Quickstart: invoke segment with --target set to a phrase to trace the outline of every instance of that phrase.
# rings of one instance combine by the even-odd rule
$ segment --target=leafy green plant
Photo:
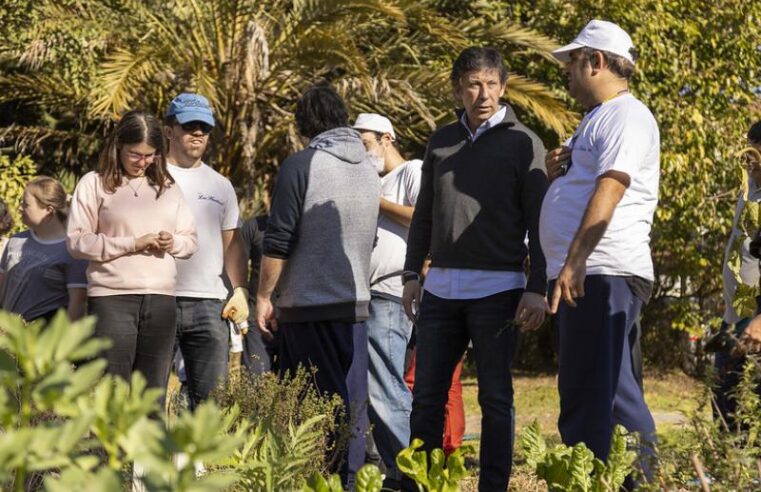
[[[336,473],[326,478],[318,472],[314,472],[306,481],[302,487],[302,492],[343,492],[343,487],[340,478]]]
[[[416,482],[420,491],[439,492],[456,492],[460,490],[460,481],[468,475],[464,462],[464,453],[473,453],[473,448],[469,446],[462,446],[446,458],[442,449],[434,449],[428,454],[420,449],[424,443],[419,439],[413,439],[411,445],[403,450],[397,455],[396,462],[398,469]]]
[[[4,154],[0,154],[0,196],[5,202],[13,218],[14,224],[13,232],[17,232],[23,229],[23,225],[18,214],[18,206],[21,201],[24,189],[28,181],[35,177],[37,173],[37,168],[31,157],[20,155],[13,159]]]
[[[253,427],[252,431],[247,434],[244,442],[223,465],[235,471],[240,477],[237,485],[243,490],[255,490],[263,492],[274,492],[282,490],[297,490],[313,468],[312,460],[323,453],[321,446],[323,441],[319,423],[326,418],[323,414],[311,418],[297,427],[291,423],[287,433],[282,433],[268,425],[264,420]]]
[[[378,467],[372,464],[366,464],[356,473],[354,491],[357,492],[380,492],[382,488],[383,477]],[[304,484],[301,489],[301,492],[342,492],[344,490],[338,475],[334,474],[327,479],[318,473],[314,473]]]
[[[606,463],[596,458],[583,442],[571,447],[560,444],[548,449],[536,420],[523,431],[521,445],[529,466],[534,469],[539,479],[544,480],[551,492],[618,492],[626,477],[634,471],[633,465],[637,454],[627,449],[629,445],[628,438],[630,434],[621,426],[616,426],[613,433],[610,452]]]
[[[193,466],[177,467],[173,459],[178,452],[188,454],[191,463],[198,461],[214,465],[234,452],[245,437],[232,429],[239,413],[235,406],[223,411],[211,402],[203,405],[193,413],[180,414],[172,423],[162,422],[159,401],[162,390],[147,389],[142,375],[134,374],[130,382],[104,375],[105,362],[94,357],[111,342],[93,337],[94,319],[89,317],[70,324],[64,311],[59,312],[47,327],[41,322],[26,323],[17,316],[0,310],[0,483],[1,489],[18,491],[34,489],[44,480],[44,488],[53,491],[73,490],[122,491],[125,484],[124,471],[137,461],[145,472],[141,480],[148,491],[205,491],[224,490],[239,478],[232,470],[212,471],[197,479]]]
[[[271,373],[253,376],[244,375],[230,379],[212,393],[212,397],[221,408],[236,407],[240,410],[236,425],[244,429],[251,429],[252,435],[247,444],[250,448],[248,453],[260,453],[259,447],[268,450],[271,459],[289,456],[289,460],[294,458],[295,447],[289,444],[294,434],[307,436],[309,446],[298,447],[299,461],[303,464],[298,469],[298,476],[288,483],[300,484],[300,477],[305,478],[316,472],[326,474],[338,461],[348,441],[349,427],[344,421],[343,403],[338,395],[328,397],[319,393],[313,383],[313,373],[301,368],[293,376],[281,378]]]
[[[720,417],[714,417],[710,407],[713,396],[711,389],[713,382],[708,378],[697,409],[689,415],[689,426],[675,434],[664,435],[658,447],[659,467],[659,484],[641,490],[660,490],[665,487],[679,488],[696,484],[698,475],[695,464],[699,463],[710,480],[710,490],[721,492],[758,490],[761,483],[761,438],[761,398],[759,392],[761,381],[761,365],[757,359],[749,357],[742,371],[741,379],[735,391],[736,408],[734,415],[735,425],[731,426]]]

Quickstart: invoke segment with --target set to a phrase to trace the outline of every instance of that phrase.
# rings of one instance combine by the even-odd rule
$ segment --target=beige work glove
[[[235,288],[232,295],[226,304],[223,310],[222,315],[223,318],[231,319],[235,323],[239,325],[248,319],[249,312],[248,301],[248,289],[244,287],[240,286]]]

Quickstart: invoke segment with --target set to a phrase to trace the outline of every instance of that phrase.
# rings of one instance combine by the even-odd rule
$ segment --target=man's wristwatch
[[[418,273],[410,271],[404,271],[401,276],[403,285],[410,281],[414,280],[419,282],[421,279],[420,275]]]

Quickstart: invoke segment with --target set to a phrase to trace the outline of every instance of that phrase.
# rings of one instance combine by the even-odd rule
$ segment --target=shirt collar
[[[510,107],[505,104],[501,104],[499,110],[492,115],[489,119],[485,121],[476,129],[475,134],[472,133],[468,124],[467,113],[463,110],[460,120],[461,123],[465,128],[472,139],[474,141],[487,130],[502,122],[506,117],[510,117],[509,119],[514,120],[515,116]]]

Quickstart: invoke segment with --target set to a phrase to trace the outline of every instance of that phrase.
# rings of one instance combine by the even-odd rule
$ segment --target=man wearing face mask
[[[395,132],[389,119],[378,114],[361,113],[352,127],[360,132],[362,141],[381,178],[380,214],[378,220],[377,244],[372,253],[370,269],[371,290],[370,317],[367,322],[369,357],[369,416],[373,426],[373,435],[380,455],[387,469],[388,485],[401,479],[394,457],[409,443],[409,418],[411,410],[412,396],[404,380],[405,351],[412,334],[412,323],[406,316],[401,304],[402,288],[401,277],[404,267],[408,231],[420,187],[422,160],[405,160],[398,150]]]

